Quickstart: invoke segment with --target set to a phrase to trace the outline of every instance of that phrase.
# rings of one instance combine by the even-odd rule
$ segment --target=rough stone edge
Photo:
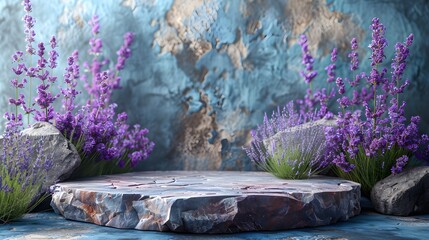
[[[167,199],[158,198],[159,199],[164,201],[165,207],[170,208],[168,216],[162,225],[158,224],[155,226],[149,227],[145,229],[137,228],[142,219],[140,217],[138,223],[134,226],[114,226],[110,224],[104,224],[100,221],[89,221],[87,214],[81,209],[79,209],[74,206],[85,218],[79,219],[68,216],[64,214],[64,209],[72,206],[70,205],[63,206],[62,204],[56,204],[55,201],[69,204],[81,190],[64,188],[57,184],[53,186],[56,193],[61,192],[61,197],[60,198],[54,193],[52,197],[51,205],[55,212],[70,220],[81,221],[95,224],[103,226],[108,226],[118,228],[143,230],[180,232],[197,233],[210,233],[208,234],[220,233],[247,232],[245,231],[211,232],[188,231],[190,229],[183,228],[170,219],[177,219],[177,216],[172,216],[170,205],[177,204],[178,200],[185,201],[201,197],[194,197],[183,199]],[[343,194],[352,195],[348,204],[348,213],[337,219],[333,219],[328,223],[309,225],[295,225],[291,227],[275,227],[261,228],[262,231],[270,231],[285,230],[308,227],[323,226],[343,221],[346,221],[350,218],[359,215],[361,211],[360,201],[361,193],[360,184],[349,181],[345,181],[348,186],[349,184],[350,189],[338,193]],[[155,200],[156,198],[151,198],[148,196],[137,194],[111,194],[115,196],[120,196],[127,195],[127,197],[123,197],[121,198],[134,199],[138,199],[143,201],[147,199]],[[232,198],[250,198],[258,195],[246,194],[248,195],[231,195]],[[107,192],[87,192],[86,194],[94,195],[94,199],[99,194],[104,194]],[[218,196],[222,198],[227,199],[227,196]],[[133,210],[137,215],[137,212],[134,208],[134,203],[133,205]],[[274,195],[268,196],[269,197],[280,197]],[[79,200],[80,206],[84,205]],[[341,203],[337,203],[338,207]],[[320,192],[323,193],[330,193],[328,192]],[[95,215],[92,217],[96,217],[96,213]],[[286,215],[285,218],[289,216]]]

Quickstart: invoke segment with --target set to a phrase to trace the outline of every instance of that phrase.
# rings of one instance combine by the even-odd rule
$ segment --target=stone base
[[[200,172],[172,171],[170,172],[144,172],[102,176],[81,181],[60,183],[56,185],[51,204],[55,211],[68,219],[93,223],[118,228],[130,228],[145,230],[204,233],[224,233],[266,230],[280,230],[325,225],[346,220],[360,213],[360,184],[336,178],[318,177],[307,180],[283,180],[262,172]]]

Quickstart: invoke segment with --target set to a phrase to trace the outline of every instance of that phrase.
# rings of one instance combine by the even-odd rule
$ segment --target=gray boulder
[[[314,142],[325,142],[324,127],[337,127],[336,118],[330,119],[322,119],[306,123],[286,129],[277,133],[271,137],[263,140],[264,147],[268,149],[272,146],[273,142],[277,147],[281,147],[283,143],[293,144],[297,144],[303,140],[301,139],[297,139],[298,134],[295,134],[299,131],[301,131],[300,136],[314,136],[312,135],[322,138]]]
[[[385,214],[403,216],[418,214],[424,214],[429,213],[429,166],[417,167],[409,169],[399,174],[390,176],[376,183],[371,192],[371,201],[376,211]]]
[[[48,172],[46,180],[42,187],[42,192],[48,192],[50,187],[56,183],[64,180],[68,178],[76,168],[80,165],[81,161],[80,157],[74,145],[64,137],[58,129],[49,123],[45,122],[37,122],[30,127],[22,131],[23,136],[31,139],[33,146],[37,146],[39,141],[44,141],[43,148],[43,153],[51,155],[53,163],[51,170]]]

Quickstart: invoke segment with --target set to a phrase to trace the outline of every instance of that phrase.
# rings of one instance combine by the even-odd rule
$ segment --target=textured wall
[[[51,0],[48,5],[45,0],[33,0],[33,16],[37,18],[37,39],[47,41],[52,34],[58,35],[63,58],[77,48],[84,55],[90,33],[86,22],[95,12],[100,18],[106,49],[112,58],[122,41],[122,34],[129,30],[136,33],[137,41],[133,46],[133,55],[123,75],[124,88],[115,95],[119,108],[130,113],[130,122],[142,124],[150,129],[150,136],[157,144],[155,152],[147,162],[142,165],[142,169],[192,169],[249,170],[254,168],[240,148],[249,141],[249,130],[261,121],[264,112],[269,111],[293,98],[302,96],[305,87],[297,72],[300,68],[300,49],[296,42],[298,35],[305,32],[309,37],[312,52],[317,56],[316,66],[322,70],[328,61],[330,49],[337,45],[345,56],[351,37],[355,36],[362,41],[359,46],[364,50],[369,43],[368,27],[373,16],[380,17],[387,27],[390,51],[386,59],[392,59],[391,51],[396,41],[403,41],[410,31],[416,34],[408,74],[413,83],[412,90],[407,95],[409,114],[423,114],[422,128],[429,133],[429,113],[426,109],[429,96],[425,94],[429,88],[426,78],[429,74],[428,37],[429,8],[425,0],[407,1],[398,0],[392,1],[306,1],[296,0],[284,1],[158,0],[61,0]],[[1,0],[0,5],[0,52],[2,79],[0,86],[1,96],[1,109],[6,109],[6,95],[9,91],[7,83],[11,76],[9,57],[15,50],[24,46],[21,19],[23,13],[19,0]],[[363,64],[368,67],[368,56],[362,52]],[[324,82],[322,74],[318,81]],[[339,61],[348,61],[345,57]]]

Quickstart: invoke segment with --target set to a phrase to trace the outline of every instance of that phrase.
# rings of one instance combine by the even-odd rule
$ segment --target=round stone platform
[[[263,172],[214,172],[165,171],[161,172],[142,172],[103,176],[80,181],[59,183],[55,187],[51,204],[55,211],[68,219],[82,221],[119,228],[130,228],[145,230],[204,233],[226,233],[246,231],[278,230],[325,225],[345,220],[360,213],[360,186],[356,183],[336,178],[318,177],[307,180],[282,180]]]

